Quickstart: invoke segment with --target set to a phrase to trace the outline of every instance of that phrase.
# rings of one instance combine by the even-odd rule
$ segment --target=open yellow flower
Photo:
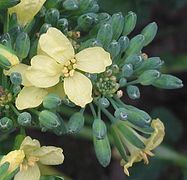
[[[128,168],[131,167],[132,167],[133,163],[138,162],[142,160],[144,160],[145,164],[148,164],[149,162],[147,156],[147,155],[151,156],[155,156],[154,155],[151,151],[152,150],[156,148],[156,147],[160,145],[163,140],[165,133],[165,129],[163,123],[158,119],[152,121],[151,126],[154,130],[153,134],[147,139],[140,135],[136,134],[142,141],[146,145],[145,149],[139,149],[130,143],[128,142],[126,142],[128,149],[130,153],[130,156],[128,162],[126,162],[123,160],[122,159],[121,164],[124,168],[124,173],[129,176],[129,173]]]
[[[104,72],[107,66],[111,65],[112,61],[111,62],[110,54],[100,47],[87,48],[83,50],[77,54],[75,54],[72,44],[62,32],[55,28],[49,28],[47,32],[40,37],[39,42],[38,51],[38,55],[32,58],[31,62],[31,66],[26,75],[27,79],[36,87],[43,88],[48,88],[56,85],[60,83],[61,85],[63,78],[63,83],[64,91],[68,98],[77,105],[83,107],[92,101],[92,82],[81,72],[95,73],[99,73]]]
[[[10,15],[14,13],[18,14],[17,15],[17,18],[20,25],[24,26],[28,24],[30,22],[31,22],[34,17],[39,11],[45,2],[47,0],[21,0],[21,2],[15,6],[11,8],[8,9],[8,11]]]
[[[13,151],[8,154],[4,156],[0,163],[1,164],[8,162],[10,163],[9,172],[11,172],[19,167],[20,167],[20,171],[18,172],[14,178],[14,180],[39,180],[41,175],[40,174],[40,170],[38,166],[38,163],[46,165],[58,165],[63,163],[64,160],[63,149],[52,146],[40,146],[40,144],[38,140],[33,139],[33,141],[28,135],[23,141],[20,147],[20,150]]]

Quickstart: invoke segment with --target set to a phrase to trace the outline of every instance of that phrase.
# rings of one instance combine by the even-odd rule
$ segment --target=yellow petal
[[[152,137],[148,138],[146,146],[146,150],[152,150],[154,149],[162,143],[160,142],[162,142],[165,135],[165,131],[164,124],[158,119],[154,120],[153,120],[151,124],[151,127],[155,130],[151,136]]]
[[[53,58],[58,62],[63,64],[65,62],[70,59],[74,58],[74,51],[73,47],[71,43],[65,35],[59,30],[55,28],[49,28],[47,32],[47,33],[41,35],[40,39],[39,40],[39,45],[38,50],[39,48],[38,54],[43,52]]]
[[[39,180],[40,178],[40,172],[39,168],[37,164],[33,165],[35,166],[28,166],[27,170],[22,170],[18,172],[14,178],[14,180]]]
[[[23,88],[19,94],[18,95],[16,99],[16,106],[19,110],[23,110],[24,109],[36,107],[40,105],[42,103],[43,99],[48,93],[46,90],[40,88],[32,87],[23,87]]]
[[[17,64],[19,64],[19,59],[18,58],[12,50],[7,48],[6,46],[0,44],[0,55],[5,57],[10,63],[12,66],[13,66]]]
[[[49,92],[47,93],[55,93],[56,94],[63,99],[65,97],[64,86],[63,88],[63,83],[58,83],[58,84],[52,87],[45,89]]]
[[[51,58],[47,56],[42,55],[38,55],[34,57],[33,57],[31,61],[31,66],[28,70],[26,74],[27,79],[31,82],[34,86],[44,88],[51,87],[57,84],[61,75],[62,65],[58,64],[56,61]]]
[[[26,86],[29,87],[27,86],[32,86],[32,85],[26,77],[25,75],[29,66],[21,63],[22,64],[18,64],[14,66],[8,70],[6,71],[5,69],[4,74],[9,76],[12,74],[10,73],[16,72],[20,73],[22,77],[22,85]]]
[[[12,172],[19,167],[21,163],[22,163],[25,156],[24,151],[22,150],[14,150],[16,151],[12,151],[7,154],[7,155],[2,158],[0,162],[0,166],[6,162],[9,162],[10,164],[9,169],[8,167],[8,172],[10,173]]]
[[[34,139],[30,138],[32,137],[26,136],[28,137],[25,137],[20,146],[20,149],[24,151],[24,152],[27,156],[31,154],[34,150],[36,150],[40,148],[40,144],[38,140]]]
[[[35,157],[38,157],[39,158],[39,162],[42,164],[49,165],[58,165],[63,163],[64,159],[63,150],[60,148],[59,148],[52,146],[43,146],[39,149],[34,151],[31,155]]]
[[[64,81],[64,87],[65,93],[72,102],[79,106],[84,107],[86,107],[84,106],[92,101],[92,84],[90,80],[87,77],[80,73],[75,71],[74,75],[71,77],[65,78]]]
[[[100,73],[105,71],[107,66],[111,65],[112,63],[112,61],[110,57],[110,54],[103,49],[104,48],[98,47],[94,47],[92,48],[88,48],[83,50],[77,54],[76,53],[75,57],[77,61],[77,69],[79,69],[85,72],[94,73]]]
[[[47,0],[21,0],[21,2],[17,5],[13,7],[8,9],[9,14],[15,13],[17,14],[17,18],[20,25],[24,26],[28,23],[31,22],[34,17],[39,11],[45,2]]]

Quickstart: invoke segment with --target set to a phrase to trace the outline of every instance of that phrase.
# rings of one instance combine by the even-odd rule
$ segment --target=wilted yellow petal
[[[38,54],[43,52],[53,58],[58,62],[63,64],[65,62],[70,59],[74,58],[74,51],[73,47],[71,43],[65,35],[59,30],[55,28],[49,28],[47,32],[47,33],[41,35],[40,39],[39,40]]]
[[[150,150],[149,151],[154,149],[162,143],[160,142],[162,142],[165,135],[165,131],[164,124],[158,119],[154,120],[153,120],[151,124],[151,127],[155,130],[151,136],[152,137],[148,138],[146,146],[146,150]]]
[[[12,173],[10,172],[12,172],[19,167],[21,163],[22,163],[25,156],[24,151],[22,150],[14,150],[16,151],[12,151],[7,154],[7,155],[2,158],[0,162],[0,166],[6,162],[9,162],[10,164],[9,169],[8,167],[8,172]]]
[[[34,56],[31,61],[31,66],[28,70],[26,74],[27,79],[35,86],[37,87],[44,88],[51,87],[57,84],[61,75],[62,65],[58,64],[56,61],[51,58],[47,56],[41,55],[36,55],[38,56]]]
[[[21,0],[21,2],[15,6],[11,8],[8,9],[9,14],[15,13],[17,14],[17,18],[20,25],[24,26],[28,23],[31,22],[34,17],[39,11],[45,2],[47,0]]]
[[[40,144],[38,140],[34,139],[30,138],[32,137],[26,136],[28,137],[25,137],[20,146],[20,149],[24,151],[27,156],[31,154],[29,153],[31,153],[35,150],[39,149],[40,148]]]
[[[18,172],[14,178],[14,180],[39,180],[40,178],[40,172],[39,168],[37,164],[33,165],[35,166],[28,166],[27,170],[23,170]]]
[[[64,87],[65,93],[72,102],[79,106],[84,107],[86,107],[84,106],[92,101],[92,84],[90,80],[87,77],[80,73],[75,71],[74,75],[71,77],[65,78],[64,81]]]
[[[9,49],[3,45],[0,44],[0,55],[6,58],[13,67],[14,65],[19,64],[19,59],[18,58],[13,51]]]
[[[58,84],[52,87],[45,89],[49,92],[47,93],[55,93],[56,94],[63,99],[65,97],[64,86],[63,88],[63,83],[58,83]]]
[[[60,148],[59,148],[52,146],[42,146],[42,147],[32,152],[34,153],[30,154],[35,157],[38,157],[39,158],[39,162],[42,164],[49,165],[58,165],[63,163],[64,159],[63,150]]]
[[[16,106],[19,110],[23,110],[24,109],[36,107],[40,105],[42,103],[43,99],[48,93],[46,90],[40,88],[32,87],[23,87],[23,88],[19,94],[18,95],[16,99]]]
[[[98,47],[94,47],[92,48],[88,48],[83,50],[77,54],[76,53],[75,57],[77,61],[77,69],[79,69],[85,72],[94,73],[100,73],[105,71],[107,66],[111,65],[112,63],[112,61],[110,57],[110,54],[103,49],[104,48]]]
[[[9,76],[12,74],[10,73],[16,72],[20,73],[22,77],[22,85],[26,86],[29,87],[27,86],[32,86],[32,85],[26,77],[25,75],[29,66],[21,63],[13,66],[8,70],[6,70],[5,69],[4,74]]]

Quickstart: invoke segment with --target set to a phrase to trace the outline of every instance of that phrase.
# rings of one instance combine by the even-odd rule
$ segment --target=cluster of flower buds
[[[144,53],[144,47],[148,45],[154,38],[157,32],[157,24],[154,22],[149,24],[136,36],[129,38],[129,34],[133,31],[136,25],[137,17],[135,13],[130,12],[124,16],[122,13],[116,13],[112,15],[100,11],[98,1],[94,0],[6,0],[1,0],[0,5],[0,22],[2,27],[0,31],[0,73],[1,77],[0,86],[0,134],[9,133],[17,129],[34,128],[41,129],[42,132],[49,131],[59,135],[81,133],[85,128],[89,128],[92,132],[94,148],[97,158],[101,165],[105,167],[110,163],[111,157],[111,147],[115,146],[123,159],[121,163],[124,168],[124,172],[129,175],[128,169],[135,162],[143,160],[148,163],[147,155],[153,156],[152,150],[162,142],[164,135],[164,126],[159,119],[154,120],[144,111],[133,106],[125,104],[122,100],[125,95],[134,100],[140,98],[140,91],[138,85],[146,86],[151,85],[158,88],[169,89],[181,88],[183,85],[181,80],[174,76],[167,74],[162,74],[161,69],[163,62],[159,57],[150,57]],[[87,122],[88,117],[92,121]]]

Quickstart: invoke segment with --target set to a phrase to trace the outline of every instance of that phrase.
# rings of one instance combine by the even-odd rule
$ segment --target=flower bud
[[[129,38],[126,36],[121,36],[118,41],[119,43],[121,48],[120,53],[126,52],[125,51],[127,48],[129,44]]]
[[[95,119],[93,123],[92,128],[94,136],[98,139],[103,139],[107,134],[107,129],[105,123],[100,119]]]
[[[5,132],[6,132],[12,129],[13,127],[13,121],[7,117],[4,117],[0,119],[0,131]]]
[[[60,124],[58,116],[54,113],[47,110],[44,110],[40,112],[39,115],[39,121],[41,126],[48,129],[52,129],[51,130],[58,127],[59,125],[60,127]]]
[[[64,9],[72,11],[73,10],[75,10],[79,8],[79,4],[77,0],[65,0],[63,3],[63,5]]]
[[[120,78],[119,82],[120,86],[120,87],[124,87],[127,83],[127,79],[125,78]]]
[[[3,175],[8,171],[10,164],[9,162],[6,162],[0,165],[0,178],[4,179]]]
[[[78,112],[76,113],[75,113],[71,116],[69,121],[68,122],[67,126],[69,134],[70,133],[76,133],[80,132],[84,125],[84,117],[82,113]]]
[[[151,85],[156,80],[160,77],[161,73],[159,71],[155,70],[146,70],[148,71],[144,71],[138,78],[138,82],[143,85]]]
[[[128,47],[126,50],[126,54],[129,55],[137,54],[140,53],[141,49],[142,51],[144,41],[145,39],[143,35],[142,34],[138,34],[140,35],[137,35],[131,39]]]
[[[132,55],[128,56],[125,60],[125,64],[132,64],[135,70],[137,68],[142,64],[143,60],[141,56],[135,55]]]
[[[22,77],[20,73],[16,72],[13,72],[12,74],[11,72],[10,79],[12,83],[12,84],[17,85],[21,85],[22,81]]]
[[[81,44],[80,48],[78,49],[82,50],[90,47],[96,47],[94,46],[101,47],[103,46],[101,42],[98,40],[94,38],[93,38],[91,39],[90,39]]]
[[[14,85],[13,88],[13,94],[16,95],[21,91],[21,86],[19,85]]]
[[[109,45],[107,49],[108,51],[111,55],[112,59],[119,55],[120,51],[120,44],[115,40],[113,40]]]
[[[104,139],[96,139],[98,138],[94,137],[94,147],[96,155],[97,158],[100,164],[104,167],[108,166],[109,162],[110,164],[111,156],[111,149],[109,141],[107,136],[106,135]]]
[[[111,22],[113,33],[113,39],[117,40],[119,38],[123,31],[124,25],[124,18],[121,12],[113,14],[111,18]]]
[[[53,8],[49,9],[48,9],[45,15],[45,23],[51,24],[52,26],[56,26],[60,16],[60,14],[58,10],[59,9]]]
[[[125,64],[122,68],[122,76],[127,78],[128,77],[132,76],[134,71],[133,69],[133,65],[131,64]]]
[[[117,119],[122,120],[122,121],[127,120],[128,116],[127,110],[123,108],[118,108],[120,109],[115,110],[114,115]]]
[[[56,9],[61,8],[62,0],[47,0],[45,3],[45,7],[48,9],[53,8],[58,8]]]
[[[108,45],[111,41],[113,36],[113,32],[111,24],[107,23],[103,23],[105,24],[101,24],[101,25],[98,32],[97,37],[98,40],[102,43],[103,47],[107,47]]]
[[[156,35],[158,28],[157,24],[154,22],[149,24],[142,30],[141,34],[144,35],[145,39],[144,42],[144,46],[148,45],[154,38]]]
[[[108,99],[104,97],[103,97],[99,99],[99,104],[105,108],[108,108],[110,105],[110,103]]]
[[[3,33],[5,34],[1,35],[0,39],[0,43],[6,47],[11,48],[12,47],[11,42],[11,38],[9,34],[10,33]]]
[[[17,54],[20,59],[22,59],[26,58],[29,52],[30,48],[30,39],[27,33],[23,32],[19,33],[16,39],[15,45],[15,49]]]
[[[61,18],[63,19],[59,19],[57,23],[57,25],[58,29],[59,29],[63,32],[67,32],[68,30],[68,26],[69,24],[67,19],[65,18]]]
[[[41,27],[39,33],[41,34],[46,33],[49,28],[53,26],[52,25],[47,23],[44,23]]]
[[[137,18],[136,14],[132,12],[129,12],[125,17],[125,22],[123,31],[123,35],[127,35],[131,33],[134,29],[136,24]]]
[[[20,114],[19,115],[17,119],[18,123],[22,126],[27,126],[31,125],[31,122],[32,118],[31,114],[27,112],[24,112]]]
[[[168,89],[172,89],[181,88],[183,87],[183,83],[182,80],[181,80],[178,78],[174,76],[166,74],[163,74],[159,77],[161,78],[156,79],[152,84],[154,86],[159,88]]]
[[[133,99],[133,100],[141,98],[140,97],[140,92],[138,87],[133,85],[129,85],[128,87],[127,85],[127,93],[129,97],[129,98]]]
[[[57,95],[53,93],[51,93],[46,96],[45,97],[43,101],[43,104],[44,108],[50,109],[54,109],[61,105],[61,98]]]

